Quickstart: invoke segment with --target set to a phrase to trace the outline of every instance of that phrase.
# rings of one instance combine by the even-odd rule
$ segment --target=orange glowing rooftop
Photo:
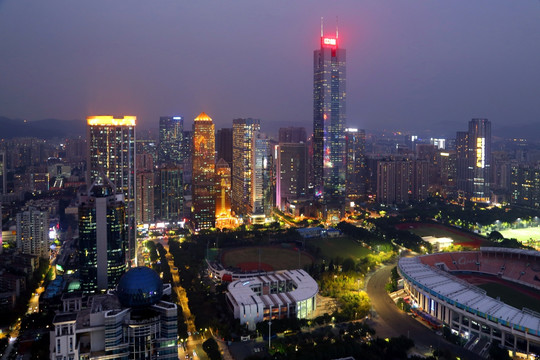
[[[205,112],[202,112],[193,120],[198,121],[212,121],[212,117],[211,119]]]
[[[136,126],[136,116],[125,116],[122,118],[115,118],[112,116],[91,116],[87,118],[87,124],[91,126]]]

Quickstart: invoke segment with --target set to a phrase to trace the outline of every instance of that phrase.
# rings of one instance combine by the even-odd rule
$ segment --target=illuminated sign
[[[115,118],[112,116],[93,116],[87,118],[88,125],[93,126],[135,126],[136,122],[136,116],[125,116],[122,118]]]
[[[336,46],[337,44],[337,40],[332,38],[323,38],[323,44],[328,45]]]
[[[182,118],[183,117],[175,116],[177,117],[173,117],[173,120],[181,120]]]
[[[485,138],[483,138],[479,137],[478,139],[477,137],[476,154],[476,167],[480,168],[484,168],[485,166]]]

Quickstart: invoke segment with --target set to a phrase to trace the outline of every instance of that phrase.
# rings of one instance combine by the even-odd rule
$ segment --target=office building
[[[314,113],[313,128],[313,163],[315,195],[326,198],[339,198],[345,194],[346,174],[346,148],[345,139],[346,117],[346,51],[339,46],[338,32],[334,37],[325,37],[321,28],[320,49],[314,50],[314,66],[313,109]]]
[[[184,216],[183,208],[184,204],[183,177],[183,166],[175,166],[171,165],[160,169],[160,204],[161,208],[160,213],[160,218],[162,221],[177,222],[183,220]]]
[[[217,131],[216,142],[217,159],[223,159],[232,167],[233,149],[233,128],[222,128]]]
[[[138,267],[130,270],[120,279],[117,290],[106,294],[93,295],[86,298],[77,293],[64,294],[62,298],[62,308],[54,317],[52,330],[50,334],[50,359],[86,359],[90,360],[107,359],[178,359],[178,339],[177,306],[173,303],[162,300],[163,293],[170,295],[171,289],[170,284],[163,285],[157,273],[146,267]]]
[[[33,207],[29,207],[28,210],[17,213],[16,220],[16,236],[17,248],[24,254],[34,255],[45,259],[49,259],[49,212]]]
[[[154,171],[143,170],[137,172],[136,179],[137,189],[136,193],[137,199],[136,203],[137,207],[137,212],[136,217],[137,223],[150,223],[154,222],[155,213],[154,209],[155,201],[155,192]]]
[[[127,247],[126,220],[126,208],[122,191],[115,188],[114,184],[105,179],[104,183],[93,183],[85,194],[81,194],[78,212],[79,230],[79,267],[81,288],[86,294],[115,288],[120,278],[126,270],[125,253]]]
[[[346,194],[348,198],[355,199],[364,196],[366,193],[367,179],[367,167],[365,157],[365,131],[354,128],[346,128]]]
[[[115,118],[111,116],[92,116],[87,118],[88,157],[87,162],[87,184],[112,182],[117,191],[121,191],[124,196],[126,211],[126,221],[128,241],[126,256],[126,261],[129,265],[134,261],[136,252],[136,228],[135,224],[136,208],[135,202],[136,198],[136,177],[135,156],[136,138],[135,134],[136,116],[125,116],[121,118]]]
[[[272,164],[270,144],[268,139],[265,135],[258,133],[253,140],[253,148],[252,183],[252,200],[250,217],[252,223],[262,223],[269,217],[273,203],[270,180]]]
[[[180,116],[166,116],[160,117],[159,124],[159,136],[158,159],[160,165],[169,164],[183,165],[183,159],[184,159],[182,150],[183,136],[183,118]]]
[[[485,119],[472,119],[469,123],[469,128],[468,132],[457,132],[456,141],[457,169],[457,189],[463,193],[466,198],[474,202],[489,202],[491,195],[490,191],[491,173],[491,124],[489,120]]]
[[[194,119],[193,132],[192,172],[192,219],[195,225],[196,230],[213,228],[215,225],[216,198],[215,189],[215,134],[214,125],[211,118],[203,112]]]
[[[287,203],[307,196],[307,145],[304,143],[281,143],[275,147],[276,151],[275,157],[276,161],[276,207],[283,210],[287,207]]]
[[[232,202],[231,204],[232,210],[236,216],[245,217],[253,213],[253,195],[252,188],[253,168],[254,162],[253,158],[254,154],[254,141],[260,130],[260,120],[250,118],[242,119],[233,119],[233,153],[232,176]]]

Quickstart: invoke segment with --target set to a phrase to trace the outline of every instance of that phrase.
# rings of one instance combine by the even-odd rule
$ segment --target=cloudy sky
[[[199,112],[206,111],[220,127],[230,126],[235,117],[258,117],[269,129],[293,123],[312,128],[313,50],[319,46],[320,18],[325,16],[325,29],[332,34],[338,16],[341,45],[347,49],[347,116],[349,125],[369,129],[421,129],[446,123],[463,123],[462,130],[471,117],[487,117],[495,125],[540,122],[540,0],[349,0],[327,1],[305,0],[91,0],[0,0],[0,116],[33,120],[46,118],[81,119],[93,114],[135,114],[143,128],[157,127],[159,115],[182,114],[187,120],[187,127]]]

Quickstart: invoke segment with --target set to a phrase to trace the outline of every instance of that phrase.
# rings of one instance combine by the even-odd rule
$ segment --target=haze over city
[[[180,114],[189,122],[201,111],[208,112],[218,127],[228,126],[234,117],[260,117],[263,129],[294,123],[311,129],[313,112],[313,50],[319,46],[320,18],[325,17],[325,33],[334,35],[338,16],[340,44],[347,50],[347,125],[370,129],[418,130],[433,127],[455,132],[459,125],[473,117],[489,118],[496,128],[511,124],[530,124],[539,120],[540,104],[537,100],[537,87],[540,80],[540,2],[536,1],[352,1],[327,2],[317,1],[269,2],[238,1],[230,2],[206,1],[94,1],[90,2],[17,0],[0,2],[0,107],[2,116],[32,120],[53,118],[83,121],[90,114],[132,114],[138,116],[138,128],[156,128],[159,115]]]

